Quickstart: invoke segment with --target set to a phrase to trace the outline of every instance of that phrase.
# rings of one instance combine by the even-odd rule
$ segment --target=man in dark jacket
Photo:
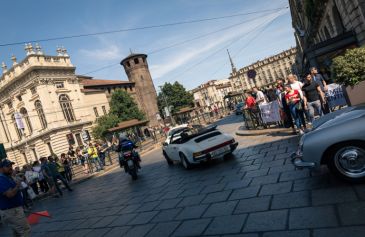
[[[134,160],[136,163],[138,168],[141,168],[139,164],[140,160],[141,161],[140,157],[138,153],[133,150],[139,146],[136,146],[134,142],[129,139],[124,133],[121,133],[119,136],[118,150],[119,152],[119,159],[120,167],[124,166],[124,161],[123,152],[128,151],[132,151],[134,159]]]

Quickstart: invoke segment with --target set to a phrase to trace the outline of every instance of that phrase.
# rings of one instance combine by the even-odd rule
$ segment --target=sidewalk
[[[96,177],[100,177],[107,174],[116,169],[119,168],[118,157],[116,152],[110,152],[111,160],[112,160],[112,164],[110,164],[110,160],[106,157],[106,166],[104,166],[104,170],[103,171],[90,173],[85,174],[81,165],[79,165],[73,168],[76,175],[73,178],[73,179],[70,184],[72,185],[79,184],[86,181]],[[142,144],[143,145],[139,148],[137,150],[141,156],[151,151],[160,147],[161,143],[160,142],[156,143],[152,140]],[[32,201],[40,201],[49,197],[49,195],[47,194],[42,194],[44,195],[40,195],[35,199]]]

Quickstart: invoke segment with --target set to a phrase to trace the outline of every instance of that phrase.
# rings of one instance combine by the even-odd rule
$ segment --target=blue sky
[[[71,39],[58,40],[40,43],[47,55],[56,55],[56,46],[62,45],[67,49],[73,63],[77,68],[77,74],[84,74],[102,67],[115,64],[116,66],[90,74],[94,78],[107,79],[128,80],[123,69],[118,63],[129,54],[131,48],[136,53],[148,53],[152,51],[237,24],[239,25],[217,33],[157,53],[149,54],[148,61],[155,86],[161,85],[165,82],[173,82],[177,80],[190,90],[200,84],[212,79],[221,79],[229,77],[230,69],[226,48],[230,51],[237,69],[263,58],[278,53],[295,45],[289,9],[278,12],[267,12],[198,23],[103,35]],[[39,39],[129,28],[220,16],[271,9],[287,6],[288,0],[153,0],[126,1],[108,0],[101,1],[93,0],[55,0],[51,1],[47,0],[21,1],[5,0],[1,2],[0,22],[2,22],[0,44]],[[24,45],[0,47],[0,61],[4,61],[11,66],[10,58],[13,53],[20,62],[25,56]],[[261,31],[263,32],[252,40]]]

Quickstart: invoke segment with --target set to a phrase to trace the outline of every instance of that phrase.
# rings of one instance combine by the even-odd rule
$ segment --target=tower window
[[[135,58],[134,61],[135,64],[139,64],[139,59],[137,58]]]
[[[127,67],[130,67],[131,65],[129,61],[126,62]]]

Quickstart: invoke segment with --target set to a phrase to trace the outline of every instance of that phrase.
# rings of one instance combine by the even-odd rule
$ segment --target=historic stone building
[[[3,73],[0,79],[0,143],[4,144],[8,157],[18,165],[37,160],[42,156],[48,156],[53,152],[59,154],[67,151],[69,144],[80,145],[90,139],[92,126],[97,117],[107,113],[109,109],[109,104],[104,91],[90,90],[84,88],[75,72],[75,68],[72,64],[66,50],[57,48],[57,56],[44,55],[38,44],[35,51],[31,45],[27,43],[26,48],[27,55],[19,64],[14,56],[12,57],[13,63],[12,67],[8,69],[4,62],[2,65]]]
[[[219,108],[223,108],[227,107],[225,98],[229,93],[233,91],[230,80],[228,79],[224,79],[222,80],[212,80],[199,86],[191,91],[194,97],[194,101],[195,107],[203,109],[203,112],[208,112],[215,106]]]
[[[330,75],[330,66],[332,62],[332,58],[344,53],[346,49],[361,46],[365,44],[365,0],[289,0],[292,18],[292,24],[295,31],[294,35],[296,40],[298,50],[297,59],[299,70],[301,74],[308,72],[309,67],[314,66],[318,67],[322,73]]]
[[[13,65],[9,68],[2,62],[2,68],[3,72],[0,78],[0,143],[4,144],[9,159],[13,160],[18,166],[38,159],[43,156],[48,156],[52,153],[60,154],[67,151],[70,144],[77,146],[85,144],[92,139],[91,130],[97,118],[109,112],[109,104],[113,91],[119,89],[125,90],[134,98],[138,105],[145,113],[152,126],[157,124],[157,100],[151,77],[149,73],[145,55],[132,55],[123,60],[130,81],[92,79],[94,78],[75,74],[75,67],[71,62],[70,58],[65,49],[57,48],[57,56],[44,55],[41,48],[37,45],[35,49],[28,43],[25,48],[27,55],[19,64],[15,57],[12,57]],[[141,65],[136,65],[138,59]]]
[[[263,87],[272,84],[274,84],[276,80],[281,79],[285,79],[289,73],[296,73],[295,61],[296,53],[296,48],[292,48],[275,55],[256,62],[250,65],[244,67],[238,70],[235,67],[231,59],[232,72],[230,76],[232,86],[235,92],[239,92],[241,93],[246,90],[250,90],[254,87]],[[256,75],[255,78],[249,78],[248,73],[251,70],[255,71]]]
[[[134,83],[136,93],[135,97],[137,102],[142,109],[145,113],[148,120],[150,126],[159,126],[159,117],[160,119],[157,103],[157,95],[148,66],[147,59],[147,55],[143,54],[131,54],[120,62],[122,66],[123,66],[128,77],[130,82]]]

